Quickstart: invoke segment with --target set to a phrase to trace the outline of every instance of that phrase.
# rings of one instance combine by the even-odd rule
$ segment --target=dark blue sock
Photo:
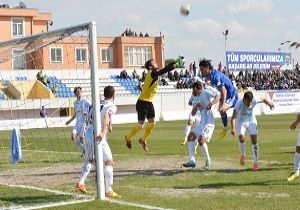
[[[221,116],[222,122],[225,128],[226,127],[227,127],[228,122],[227,113],[226,113]]]

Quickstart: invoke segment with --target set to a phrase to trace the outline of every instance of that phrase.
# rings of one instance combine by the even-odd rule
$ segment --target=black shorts
[[[136,109],[138,116],[138,120],[141,121],[145,121],[146,117],[148,119],[155,118],[155,112],[154,107],[152,102],[145,101],[141,100],[138,100],[136,104]]]

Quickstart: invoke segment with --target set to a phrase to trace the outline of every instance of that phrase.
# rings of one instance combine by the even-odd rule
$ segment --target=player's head
[[[74,88],[74,94],[78,97],[76,98],[80,98],[82,95],[82,88],[78,86]]]
[[[104,89],[104,96],[106,100],[109,100],[110,99],[114,100],[115,96],[115,90],[113,86],[106,86]]]
[[[195,96],[200,95],[200,94],[204,87],[204,84],[200,83],[202,82],[197,81],[192,84],[193,95]]]
[[[145,64],[145,68],[148,70],[157,70],[158,69],[158,65],[154,59],[152,59],[148,60]]]
[[[210,72],[213,68],[212,63],[211,65],[211,60],[203,59],[201,61],[200,59],[199,66],[202,76],[207,77],[210,73]]]
[[[248,91],[244,93],[243,100],[244,104],[248,107],[250,106],[253,100],[253,93],[250,91]]]

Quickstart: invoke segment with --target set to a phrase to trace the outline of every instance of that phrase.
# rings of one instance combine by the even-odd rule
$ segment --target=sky
[[[279,44],[287,40],[300,42],[300,2],[296,0],[176,0],[84,0],[22,0],[30,8],[37,8],[43,12],[51,12],[53,16],[53,26],[49,29],[55,29],[87,22],[94,20],[97,22],[97,32],[99,36],[119,36],[127,27],[137,32],[147,32],[152,36],[159,36],[160,32],[164,34],[166,43],[165,50],[165,58],[175,58],[180,54],[185,56],[187,63],[204,58],[211,59],[215,67],[220,61],[225,64],[225,36],[221,33],[228,29],[229,33],[227,37],[226,50],[267,51],[278,51],[278,47],[284,51],[292,53],[296,63],[300,58],[300,48],[296,49],[289,49],[287,44],[282,46]],[[186,17],[182,16],[179,11],[181,5],[190,4],[191,8],[190,15]],[[19,1],[13,0],[0,0],[0,4],[7,3],[13,6],[17,6]]]

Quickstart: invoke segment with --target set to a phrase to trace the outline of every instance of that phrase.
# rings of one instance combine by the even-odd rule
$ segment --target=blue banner
[[[252,69],[261,70],[273,69],[284,70],[292,67],[290,62],[291,58],[290,54],[283,52],[261,52],[241,51],[227,51],[226,54],[226,66],[228,70],[232,70],[236,71],[249,69],[252,70]]]

